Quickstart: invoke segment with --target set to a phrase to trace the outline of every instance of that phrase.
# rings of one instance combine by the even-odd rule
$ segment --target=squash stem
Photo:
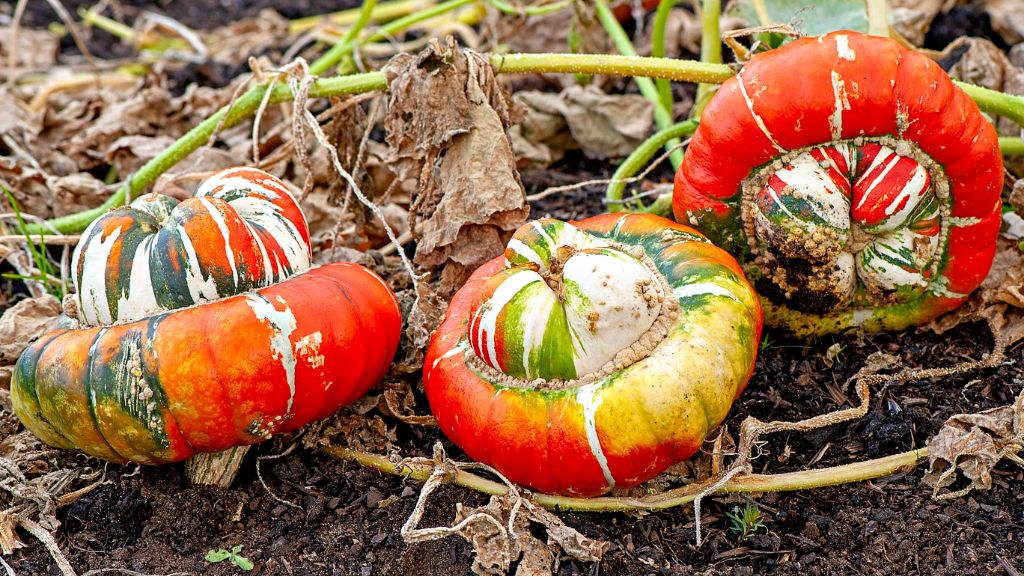
[[[890,475],[902,470],[915,468],[928,454],[927,447],[882,458],[832,467],[779,474],[740,474],[725,483],[717,493],[756,493],[806,490],[865,481]],[[612,512],[666,509],[690,503],[711,484],[706,482],[681,487],[664,492],[641,497],[618,497],[612,496],[583,498],[534,493],[530,497],[535,503],[549,509],[589,512]],[[336,459],[352,461],[385,473],[424,481],[433,473],[433,464],[409,462],[398,465],[384,456],[328,445],[322,450]],[[505,485],[457,468],[455,473],[444,481],[490,495],[504,495],[509,490]]]
[[[720,25],[721,5],[720,0],[703,0],[701,11],[702,28],[701,49],[701,61],[706,63],[721,64],[722,60]],[[718,87],[715,83],[702,83],[698,85],[693,109],[691,113],[691,118],[699,118],[700,114]]]
[[[677,0],[661,0],[656,11],[652,27],[651,57],[665,57],[666,53],[665,40],[666,29],[669,15]],[[654,81],[663,106],[671,111],[674,105],[674,100],[669,79],[658,78]]]
[[[999,137],[999,145],[1001,153],[1008,156],[1015,156],[1024,155],[1024,140],[1020,137]]]
[[[630,178],[641,171],[644,166],[648,164],[658,150],[673,140],[692,135],[698,124],[695,120],[687,120],[659,131],[643,142],[622,162],[613,174],[605,192],[606,207],[609,212],[618,212],[630,210],[630,206],[622,202],[623,194]],[[643,205],[638,202],[638,207],[642,209]]]
[[[626,33],[608,5],[607,0],[594,0],[595,13],[599,21],[605,29],[618,51],[625,56],[637,56],[632,40]],[[660,128],[666,128],[672,124],[674,120],[673,111],[663,102],[653,81],[646,77],[635,77],[634,80],[639,90],[644,97],[653,104],[655,124]],[[682,151],[676,151],[671,154],[670,159],[674,168],[678,168],[682,161]],[[677,142],[669,141],[666,147],[673,148]]]
[[[487,0],[488,4],[503,13],[515,16],[539,16],[559,11],[568,7],[570,4],[570,0],[563,0],[547,4],[535,5],[530,5],[518,7],[502,0]]]
[[[351,25],[361,18],[363,6],[328,14],[305,17],[292,20],[289,24],[289,35],[297,35],[309,31],[325,21],[338,26],[344,26]],[[436,4],[431,0],[392,0],[377,3],[372,12],[371,17],[377,21],[389,21],[419,11],[432,7]]]
[[[329,70],[353,51],[360,33],[370,21],[376,4],[376,0],[363,0],[358,16],[355,22],[347,31],[341,40],[309,66],[309,75],[321,75]]]
[[[967,93],[978,105],[982,110],[993,115],[1006,117],[1024,128],[1024,97],[1007,94],[957,80],[953,80],[955,84]]]
[[[865,0],[868,18],[868,33],[875,36],[888,37],[889,33],[887,9],[886,0]]]

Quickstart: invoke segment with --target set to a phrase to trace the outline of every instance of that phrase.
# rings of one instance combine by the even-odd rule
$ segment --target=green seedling
[[[204,558],[207,562],[214,563],[218,563],[227,560],[243,571],[251,571],[254,567],[254,563],[245,557],[240,555],[244,545],[234,545],[230,550],[224,549],[212,549],[208,551]]]
[[[744,542],[751,536],[759,530],[765,528],[762,514],[757,506],[748,500],[743,507],[736,506],[732,512],[727,512],[726,515],[729,519],[730,523],[729,528],[736,536],[738,544]]]

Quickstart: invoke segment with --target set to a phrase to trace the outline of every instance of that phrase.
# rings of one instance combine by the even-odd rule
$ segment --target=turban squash
[[[899,329],[923,323],[960,305],[985,277],[994,257],[1001,213],[1002,161],[994,127],[937,64],[889,39],[843,31],[802,39],[751,58],[737,76],[724,83],[705,109],[675,180],[674,209],[676,219],[696,226],[739,258],[764,299],[765,321],[800,335],[814,335],[859,328],[870,331]]]
[[[493,466],[513,481],[543,492],[591,496],[619,487],[635,486],[691,455],[726,414],[752,372],[761,330],[761,312],[755,295],[735,260],[693,229],[654,215],[601,215],[572,224],[548,219],[529,223],[515,232],[504,254],[479,268],[452,300],[445,319],[432,337],[424,363],[424,385],[431,407],[443,432],[472,458]]]
[[[149,194],[96,220],[85,232],[72,257],[78,319],[67,318],[24,351],[15,367],[11,392],[15,411],[29,429],[49,444],[82,451],[114,462],[164,463],[260,441],[324,417],[365,393],[386,371],[397,348],[401,322],[397,299],[383,280],[364,267],[341,263],[310,268],[309,232],[298,206],[281,181],[262,171],[236,167],[217,174],[202,185],[196,196],[180,203],[168,197]]]

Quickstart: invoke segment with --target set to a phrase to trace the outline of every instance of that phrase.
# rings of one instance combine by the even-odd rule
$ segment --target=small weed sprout
[[[240,554],[244,545],[234,545],[230,550],[224,549],[212,549],[208,551],[204,558],[208,563],[218,563],[227,560],[243,571],[251,571],[254,567],[254,563]]]
[[[736,506],[732,512],[727,512],[726,515],[730,520],[729,530],[736,535],[738,543],[742,543],[759,530],[765,527],[762,515],[757,505],[748,500],[743,507]]]

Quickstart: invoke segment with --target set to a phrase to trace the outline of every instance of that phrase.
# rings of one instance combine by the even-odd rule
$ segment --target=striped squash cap
[[[762,297],[766,322],[800,335],[824,334],[858,327],[868,331],[895,330],[923,323],[960,305],[985,277],[993,259],[1000,220],[1002,164],[995,130],[970,98],[931,60],[888,39],[844,31],[801,40],[753,57],[735,77],[724,83],[705,109],[675,180],[674,210],[677,220],[696,226],[741,260]]]
[[[433,336],[424,362],[424,387],[441,429],[473,459],[492,465],[511,480],[544,492],[593,496],[617,487],[635,486],[696,452],[709,431],[721,422],[752,372],[761,330],[761,311],[754,293],[735,260],[691,228],[653,215],[603,215],[571,224],[549,219],[529,223],[515,232],[504,254],[479,268],[452,300],[445,319]]]
[[[194,197],[183,202],[151,193],[96,220],[85,232],[72,258],[79,321],[67,319],[24,351],[15,367],[11,389],[13,408],[26,427],[50,445],[82,451],[114,462],[164,463],[260,441],[324,417],[365,393],[386,371],[397,348],[401,321],[397,299],[382,279],[364,267],[345,263],[311,267],[308,227],[297,204],[283,183],[261,170],[234,167],[210,177]]]

